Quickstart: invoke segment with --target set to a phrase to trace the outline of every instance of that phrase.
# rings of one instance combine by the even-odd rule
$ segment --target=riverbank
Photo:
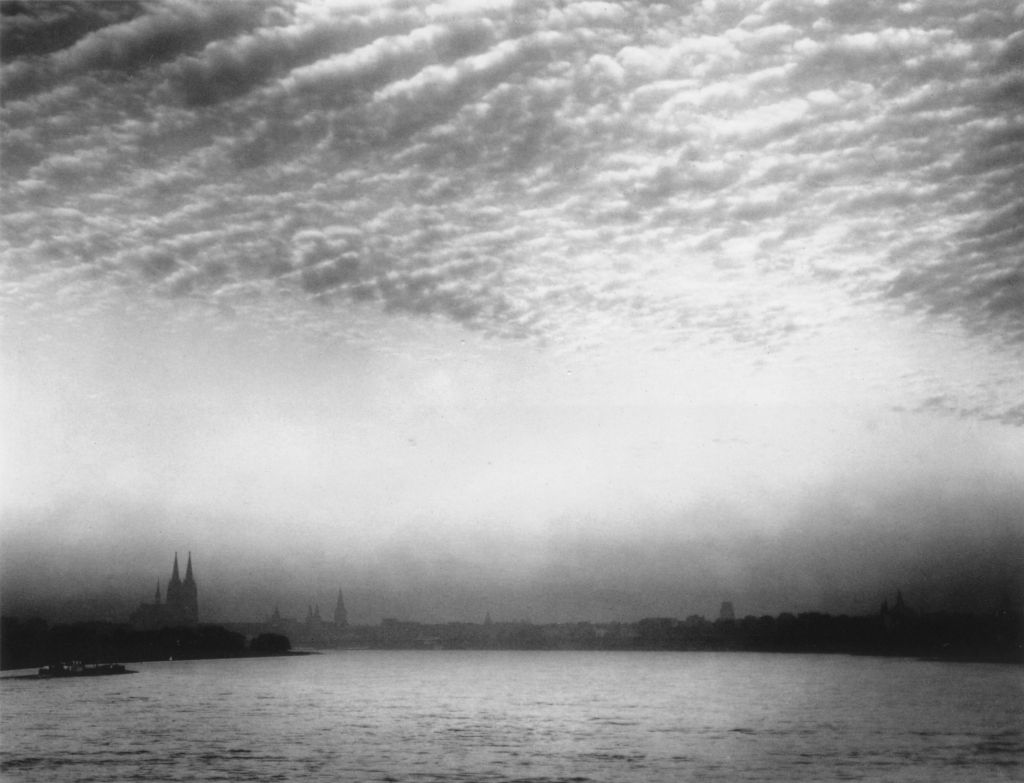
[[[4,617],[0,639],[0,670],[34,669],[51,664],[70,661],[135,663],[153,661],[267,657],[312,654],[307,651],[292,650],[289,638],[278,634],[261,634],[249,639],[243,635],[216,625],[140,630],[121,624],[93,622],[51,626],[39,619],[23,620]]]

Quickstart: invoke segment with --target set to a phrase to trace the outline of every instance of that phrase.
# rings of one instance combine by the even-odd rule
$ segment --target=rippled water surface
[[[315,656],[249,660],[142,663],[138,675],[47,681],[7,680],[0,690],[0,767],[4,781],[234,780],[243,781],[617,781],[861,780],[916,781],[1020,780],[1024,775],[1024,671],[1020,667],[828,656],[667,653],[340,651]]]

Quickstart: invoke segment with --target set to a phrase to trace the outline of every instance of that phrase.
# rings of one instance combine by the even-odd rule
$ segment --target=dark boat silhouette
[[[81,662],[76,661],[69,663],[59,663],[39,668],[37,676],[41,678],[77,677],[100,676],[133,673],[122,664],[114,663],[85,664]]]

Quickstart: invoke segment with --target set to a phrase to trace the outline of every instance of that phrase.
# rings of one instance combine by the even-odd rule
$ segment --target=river
[[[1011,665],[948,663],[866,657],[727,653],[367,651],[363,649],[300,657],[133,664],[137,675],[40,681],[7,679],[0,684],[0,768],[4,781],[538,781],[664,782],[693,781],[1017,781],[1024,777],[1024,668]]]

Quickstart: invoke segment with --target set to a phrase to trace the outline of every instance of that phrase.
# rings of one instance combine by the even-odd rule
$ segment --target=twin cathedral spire
[[[174,556],[171,576],[162,592],[160,580],[157,581],[153,603],[142,603],[130,617],[131,625],[141,629],[159,629],[165,627],[196,626],[199,622],[198,593],[190,551],[187,557],[184,580],[181,577],[177,552]],[[303,632],[317,636],[327,632],[340,633],[348,627],[348,616],[342,592],[339,588],[333,615],[333,623],[321,619],[319,606],[310,606]],[[284,621],[276,609],[267,624],[275,628],[292,625],[292,621]]]
[[[141,604],[130,618],[131,623],[137,627],[146,628],[158,628],[168,626],[189,626],[198,624],[198,590],[193,571],[191,556],[189,551],[184,581],[180,576],[177,552],[174,556],[171,578],[167,584],[165,598],[161,600],[160,582],[158,580],[153,604]]]

